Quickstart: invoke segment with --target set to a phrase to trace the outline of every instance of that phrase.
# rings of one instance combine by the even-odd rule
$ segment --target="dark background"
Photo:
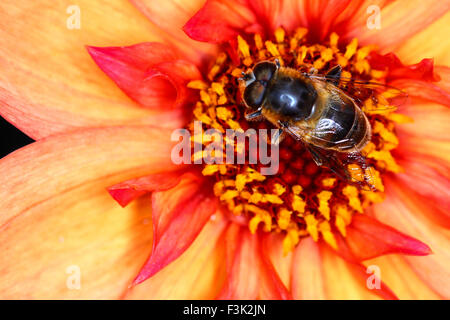
[[[22,147],[34,141],[26,135],[17,129],[0,116],[0,158],[2,158],[13,151]]]

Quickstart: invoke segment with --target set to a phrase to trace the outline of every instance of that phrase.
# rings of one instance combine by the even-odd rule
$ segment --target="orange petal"
[[[269,246],[268,242],[270,238],[260,234],[251,234],[247,226],[242,226],[235,224],[231,224],[228,229],[225,237],[226,251],[226,256],[227,278],[221,291],[216,299],[234,299],[238,300],[245,299],[291,299],[291,294],[280,278],[270,258],[268,251]]]
[[[416,160],[415,162],[413,157],[412,159],[398,161],[399,163],[405,171],[405,172],[395,176],[395,179],[402,183],[404,191],[409,193],[409,197],[419,197],[428,204],[427,217],[431,219],[435,222],[447,228],[450,228],[450,182],[448,178],[439,173],[439,171]],[[419,181],[420,183],[420,188],[415,187]]]
[[[326,299],[326,297],[322,259],[319,248],[319,245],[311,239],[311,236],[300,241],[299,245],[296,248],[294,253],[291,274],[292,274],[291,283],[291,290],[294,299],[311,300],[321,300]]]
[[[123,298],[130,299],[212,299],[216,296],[222,285],[224,278],[224,246],[221,237],[228,223],[223,214],[218,212],[212,216],[199,235],[192,244],[179,258],[152,277],[144,282],[129,289]]]
[[[145,198],[122,210],[108,195],[105,188],[115,182],[169,168],[170,147],[160,138],[165,136],[164,130],[145,127],[113,127],[105,129],[91,129],[69,134],[63,134],[39,141],[15,152],[0,160],[0,169],[3,173],[0,189],[2,204],[0,219],[3,258],[0,266],[2,279],[0,287],[0,296],[14,298],[116,298],[120,296],[144,260],[142,249],[149,240],[149,231],[145,223],[149,218],[144,207],[150,205],[149,199]],[[81,271],[81,290],[71,290],[66,284],[74,279],[69,275]]]
[[[168,34],[163,36],[174,45],[182,56],[187,58],[198,66],[202,65],[208,60],[215,56],[217,50],[216,46],[210,44],[200,43],[189,38],[182,30],[183,25],[203,6],[204,0],[187,1],[169,0],[160,2],[149,0],[131,0],[130,2],[148,18],[152,22]]]
[[[146,222],[150,220],[150,199],[146,196],[125,209],[117,205],[104,190],[110,178],[86,183],[34,206],[2,228],[0,233],[1,247],[3,257],[0,263],[0,298],[5,299],[119,299],[139,269],[151,247],[151,226]]]
[[[445,15],[435,21],[429,26],[413,36],[398,47],[395,51],[398,56],[406,63],[413,63],[424,57],[429,58],[433,58],[437,64],[444,65],[450,65],[450,56],[448,53],[450,50],[450,42],[447,37],[448,27],[450,24],[450,12],[447,12]]]
[[[233,299],[237,300],[248,299],[255,299],[258,297],[260,276],[259,265],[258,243],[259,239],[258,236],[253,235],[248,231],[247,227],[242,227],[236,224],[231,224],[228,229],[225,236],[226,254],[226,262],[227,278],[223,287],[217,298],[218,299]]]
[[[399,255],[387,255],[370,260],[365,263],[366,266],[375,266],[379,268],[380,278],[394,291],[398,298],[407,300],[416,299],[420,300],[429,299],[438,299],[442,298],[430,289],[414,272],[404,258]]]
[[[181,176],[181,172],[167,172],[159,173],[125,181],[107,188],[108,192],[123,208],[135,199],[147,193],[155,191],[162,191],[173,188],[175,186],[179,183]]]
[[[86,44],[99,46],[112,45],[124,45],[148,41],[160,41],[157,30],[145,17],[140,16],[137,10],[126,0],[117,0],[113,6],[108,0],[91,1],[83,0],[75,2],[81,11],[81,29],[68,29],[66,21],[72,21],[74,13],[74,2],[67,0],[58,1],[44,0],[37,3],[28,3],[6,0],[1,2],[0,37],[0,67],[2,71],[0,77],[0,114],[10,122],[35,139],[81,127],[105,126],[123,124],[139,124],[152,123],[150,117],[156,112],[141,109],[127,97],[98,69],[85,49]]]
[[[335,300],[336,299],[353,299],[357,300],[366,299],[376,299],[380,297],[386,299],[395,299],[397,298],[387,286],[381,280],[379,288],[375,287],[371,290],[367,285],[367,281],[371,275],[364,266],[347,262],[337,255],[329,248],[325,245],[321,245],[321,254],[323,266],[325,288],[327,299]]]
[[[344,240],[339,242],[339,248],[338,252],[342,253],[344,257],[350,259],[350,261],[360,261],[391,253],[399,253],[413,255],[427,255],[431,253],[430,248],[423,243],[413,238],[401,233],[390,227],[381,223],[370,217],[365,215],[354,215],[351,223],[347,229],[347,235]]]
[[[425,6],[422,0],[412,0],[408,1],[395,1],[391,2],[380,11],[381,24],[380,29],[369,29],[367,25],[367,21],[373,13],[369,14],[365,13],[364,18],[352,20],[347,27],[349,31],[347,35],[349,39],[357,37],[362,45],[375,44],[384,52],[395,51],[395,48],[402,44],[410,38],[430,25],[444,15],[450,8],[450,1],[446,0],[430,0]]]
[[[269,243],[272,238],[265,233],[262,237],[262,244],[259,245],[259,252],[261,264],[261,280],[260,287],[259,298],[263,300],[287,300],[292,299],[292,295],[283,282],[280,277],[271,260],[269,253]],[[283,249],[281,243],[279,243],[279,249]]]
[[[402,113],[412,118],[414,122],[402,124],[398,126],[398,133],[401,137],[400,144],[400,149],[403,142],[407,143],[407,140],[413,137],[421,137],[422,139],[448,141],[450,140],[447,134],[448,128],[447,124],[450,120],[450,109],[435,103],[425,102],[418,99],[413,101],[413,103],[407,107],[402,109]]]
[[[2,174],[2,182],[0,186],[0,195],[2,199],[2,213],[0,217],[0,225],[26,213],[29,209],[58,195],[66,192],[89,181],[97,180],[107,177],[115,178],[105,188],[115,183],[139,176],[178,168],[170,162],[171,143],[169,143],[170,131],[142,126],[132,126],[128,127],[114,127],[90,129],[54,136],[41,140],[10,154],[6,157],[0,160],[0,166]]]
[[[152,253],[134,281],[134,285],[141,283],[159,271],[177,258],[188,248],[198,235],[211,216],[216,211],[217,203],[217,197],[210,197],[206,189],[200,178],[190,173],[184,175],[178,185],[166,191],[162,191],[154,192],[152,196],[153,201],[152,208],[153,232],[154,236]]]
[[[426,216],[429,208],[420,198],[411,197],[402,189],[402,185],[393,180],[387,180],[385,184],[387,197],[385,201],[375,206],[373,212],[376,218],[381,221],[428,244],[432,250],[434,254],[424,257],[415,257],[405,256],[405,259],[418,276],[431,288],[446,299],[450,298],[450,271],[447,269],[450,264],[450,254],[448,250],[450,243],[450,235],[449,231],[429,221]],[[420,181],[417,181],[417,188],[420,188]]]
[[[277,234],[270,234],[269,239],[265,244],[268,255],[269,253],[270,261],[272,262],[276,272],[280,278],[286,288],[290,288],[292,264],[293,254],[294,253],[290,252],[284,256],[282,243],[285,235]]]
[[[437,73],[441,79],[437,84],[439,86],[444,90],[447,92],[450,92],[450,67],[446,66],[439,66],[439,65],[435,67],[436,74]]]

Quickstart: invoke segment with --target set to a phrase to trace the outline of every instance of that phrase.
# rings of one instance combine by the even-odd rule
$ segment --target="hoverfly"
[[[375,191],[373,172],[361,151],[371,139],[372,129],[367,117],[361,108],[363,102],[356,98],[361,91],[367,95],[372,92],[371,98],[376,106],[382,96],[373,93],[380,92],[387,90],[394,91],[397,98],[406,99],[406,94],[398,89],[374,82],[353,80],[341,77],[342,68],[338,65],[329,70],[325,75],[318,75],[314,73],[304,73],[294,69],[280,66],[279,61],[263,61],[256,64],[250,72],[243,73],[243,77],[239,79],[243,87],[243,100],[245,104],[251,111],[246,114],[246,120],[251,121],[266,119],[274,125],[279,128],[277,136],[273,137],[271,143],[280,143],[286,132],[295,139],[303,142],[317,165],[328,167],[340,177]],[[382,109],[395,109],[393,103],[386,100]],[[398,106],[404,102],[397,102]]]

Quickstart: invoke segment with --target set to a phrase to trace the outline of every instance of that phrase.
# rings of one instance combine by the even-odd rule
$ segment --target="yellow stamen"
[[[299,243],[300,237],[298,230],[294,229],[295,228],[290,228],[287,232],[282,244],[283,246],[283,255],[285,256],[294,249],[297,244]]]
[[[250,50],[249,46],[245,40],[239,35],[238,36],[238,48],[239,52],[243,55],[244,58],[246,58],[250,57]]]
[[[208,88],[208,84],[202,80],[192,80],[194,81],[190,81],[187,85],[188,88],[200,90],[206,90]]]
[[[322,235],[325,242],[330,245],[333,249],[337,250],[338,248],[336,240],[333,233],[331,232],[331,228],[329,223],[328,221],[324,221],[319,224],[319,230]]]
[[[280,229],[284,230],[288,227],[291,220],[291,216],[292,212],[285,208],[281,208],[278,214],[278,216],[277,223],[280,228]]]
[[[330,208],[328,202],[332,196],[332,192],[328,191],[321,191],[317,196],[317,197],[319,201],[319,207],[318,209],[321,214],[328,220],[330,219]]]
[[[271,231],[272,223],[272,218],[268,211],[262,209],[256,206],[252,205],[246,205],[245,208],[248,211],[254,213],[254,215],[250,221],[249,224],[249,229],[252,234],[256,233],[256,231],[260,222],[263,222],[264,225],[263,230],[267,232]]]
[[[337,48],[339,37],[334,31],[332,34],[331,32],[330,39],[330,46],[333,48]]]
[[[313,240],[317,242],[318,240],[319,235],[318,230],[318,222],[314,215],[306,215],[304,218],[307,227],[306,229],[313,239]]]
[[[358,194],[358,190],[355,186],[349,185],[343,188],[343,194],[348,198],[350,207],[357,211],[357,212],[362,213],[363,211],[361,205],[361,203],[358,197],[359,193]]]
[[[335,184],[337,180],[336,178],[324,178],[322,181],[322,185],[325,187],[333,187]]]
[[[284,29],[280,27],[275,30],[275,36],[277,43],[282,43],[284,41],[285,33]]]
[[[344,56],[346,59],[350,59],[356,52],[358,46],[358,42],[357,38],[354,38],[350,43],[350,44],[346,46],[346,51],[344,55]]]
[[[335,208],[336,213],[336,217],[335,224],[341,234],[345,237],[346,237],[346,226],[350,224],[352,215],[350,211],[345,205],[337,205]]]
[[[285,194],[286,188],[282,185],[283,184],[275,183],[273,187],[273,190],[274,194],[278,195],[279,196],[283,194],[284,192]]]

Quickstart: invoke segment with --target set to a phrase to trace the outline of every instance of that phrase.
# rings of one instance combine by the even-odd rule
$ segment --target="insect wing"
[[[372,81],[358,80],[351,78],[341,77],[339,80],[338,87],[355,100],[356,103],[361,107],[364,112],[374,114],[394,111],[406,104],[408,100],[408,94],[405,92],[399,89],[389,85]],[[308,75],[309,78],[331,82],[337,81],[335,77],[323,75],[315,76],[317,75]]]

